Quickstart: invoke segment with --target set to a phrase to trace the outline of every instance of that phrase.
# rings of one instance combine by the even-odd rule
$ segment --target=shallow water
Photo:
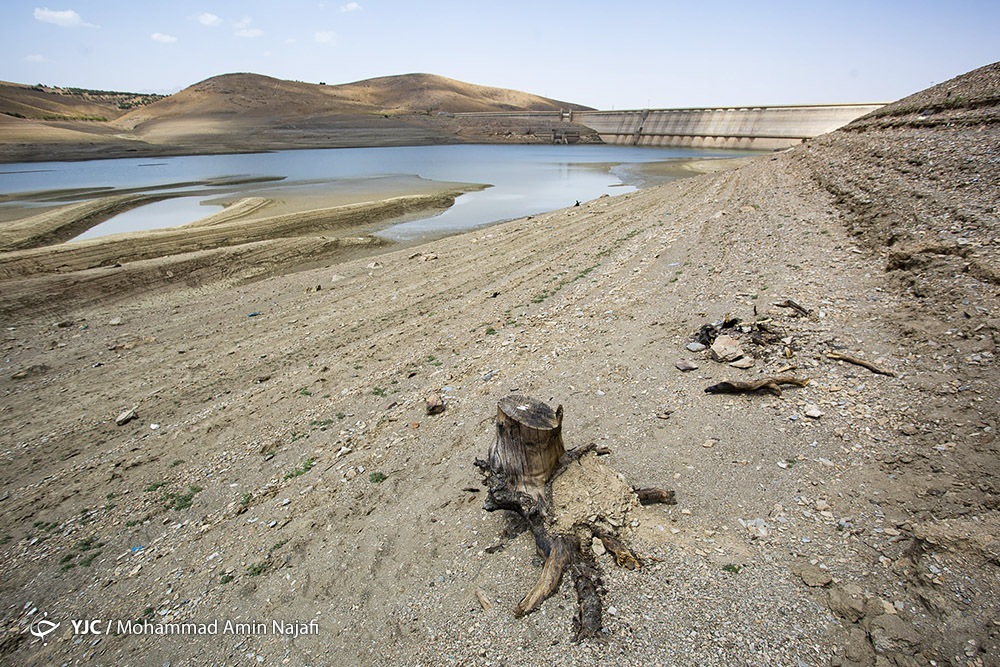
[[[184,225],[219,210],[202,204],[221,195],[242,196],[246,193],[267,197],[268,188],[332,188],[346,179],[371,181],[370,188],[395,188],[396,177],[488,184],[493,187],[460,196],[452,208],[436,216],[389,227],[379,234],[395,240],[458,232],[499,221],[549,211],[599,197],[632,191],[636,186],[623,182],[629,170],[614,167],[667,160],[740,156],[736,151],[592,145],[454,145],[435,146],[284,151],[271,153],[14,164],[0,165],[0,208],[74,202],[129,191],[175,192],[186,195],[134,209],[89,230],[81,239],[116,233]]]

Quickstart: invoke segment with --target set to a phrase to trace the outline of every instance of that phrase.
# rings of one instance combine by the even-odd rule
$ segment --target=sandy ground
[[[997,442],[997,311],[995,183],[996,124],[921,126],[908,116],[721,171],[404,249],[232,287],[153,291],[114,303],[72,299],[44,312],[20,311],[5,321],[0,481],[4,660],[11,664],[578,665],[997,665],[1000,653]],[[679,504],[629,509],[620,532],[644,563],[639,571],[619,570],[607,554],[594,556],[603,574],[605,640],[570,642],[575,596],[568,583],[536,613],[517,620],[510,611],[539,574],[530,535],[504,538],[504,518],[483,511],[484,488],[473,462],[492,442],[497,401],[513,391],[564,406],[566,446],[595,442],[613,451],[601,461],[630,483],[673,487]],[[700,327],[729,315],[745,324],[730,331],[754,365],[741,370],[685,348]],[[780,372],[811,380],[780,395],[710,395],[704,389],[723,380],[754,379]],[[151,628],[182,622],[220,623],[212,635],[160,636],[118,626],[119,619]],[[75,635],[69,619],[102,619],[113,634]],[[62,624],[43,642],[28,631],[43,613]],[[830,358],[830,352],[864,358],[893,375]],[[424,414],[429,392],[444,397],[444,414]],[[273,621],[302,622],[299,636],[277,633]],[[809,316],[776,305],[787,298],[807,307]],[[115,418],[132,408],[136,417],[118,426]],[[675,364],[682,359],[699,367],[684,373]],[[759,319],[773,334],[754,336]],[[930,151],[936,164],[913,164]]]

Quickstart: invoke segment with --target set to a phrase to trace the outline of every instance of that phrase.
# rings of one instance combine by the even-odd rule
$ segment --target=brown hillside
[[[219,153],[306,148],[419,145],[467,142],[537,143],[549,137],[545,124],[536,124],[522,132],[449,118],[436,112],[580,109],[588,108],[513,90],[474,85],[426,73],[384,77],[334,86],[283,80],[251,73],[237,73],[213,77],[153,103],[156,96],[0,83],[0,112],[12,121],[0,124],[0,161],[11,162],[51,159],[85,159],[148,155]],[[132,110],[123,114],[121,108],[131,106]]]
[[[123,114],[128,109],[150,102],[162,96],[154,95],[43,86],[39,84],[34,86],[0,81],[0,114],[29,120],[90,121],[103,121],[115,119]]]
[[[566,109],[585,110],[590,108],[518,91],[471,84],[435,75],[419,73],[376,78],[332,87],[336,94],[363,101],[384,112],[401,113],[414,113],[426,111],[465,112],[516,111],[522,110],[543,111]]]
[[[283,80],[251,73],[240,73],[217,76],[198,83],[154,104],[126,114],[116,124],[131,131],[145,124],[183,118],[222,118],[238,122],[253,119],[253,123],[271,125],[321,117],[348,115],[399,115],[434,112],[585,109],[586,107],[512,90],[475,85],[429,74],[412,74],[383,77],[334,86]]]

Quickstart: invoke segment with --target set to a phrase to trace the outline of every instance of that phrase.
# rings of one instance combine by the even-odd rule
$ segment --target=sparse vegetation
[[[164,505],[166,509],[172,509],[176,511],[187,509],[192,505],[194,497],[202,490],[201,487],[191,485],[186,492],[182,493],[168,492],[164,492],[163,497]]]
[[[247,574],[252,577],[258,576],[264,572],[268,568],[268,564],[266,561],[253,564],[247,568]]]
[[[287,480],[300,476],[311,470],[315,463],[313,459],[309,458],[304,461],[300,466],[291,470],[285,474],[284,479]]]

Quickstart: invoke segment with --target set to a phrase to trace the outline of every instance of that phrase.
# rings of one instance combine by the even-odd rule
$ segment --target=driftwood
[[[849,355],[833,351],[827,351],[826,356],[831,359],[840,360],[866,368],[877,374],[887,375],[885,376],[896,377],[894,373],[866,360]]]
[[[809,379],[800,379],[790,376],[774,376],[755,381],[746,382],[742,381],[724,381],[708,387],[704,391],[708,393],[752,393],[763,389],[777,396],[782,396],[781,384],[788,384],[803,387],[808,384]]]
[[[640,504],[645,505],[655,504],[659,503],[664,504],[676,504],[675,491],[657,488],[641,488],[633,487],[633,490],[637,496]]]
[[[784,301],[772,303],[774,306],[793,309],[804,316],[808,316],[811,314],[811,310],[807,309],[791,299],[785,299]]]
[[[566,451],[562,438],[562,405],[554,411],[546,404],[530,397],[511,395],[498,402],[496,422],[496,440],[489,449],[487,461],[477,460],[476,464],[485,474],[488,491],[484,507],[487,511],[507,510],[519,516],[531,531],[538,554],[545,560],[538,580],[514,608],[514,616],[521,617],[534,611],[559,588],[564,573],[570,573],[577,594],[578,606],[573,625],[575,639],[600,638],[602,634],[602,585],[599,571],[589,544],[584,547],[578,533],[556,532],[552,498],[552,484],[566,468],[588,453],[608,453],[592,444]],[[573,526],[599,539],[622,567],[633,569],[640,567],[639,559],[612,534],[598,526]],[[649,489],[647,495],[669,503],[674,492],[661,489]]]

